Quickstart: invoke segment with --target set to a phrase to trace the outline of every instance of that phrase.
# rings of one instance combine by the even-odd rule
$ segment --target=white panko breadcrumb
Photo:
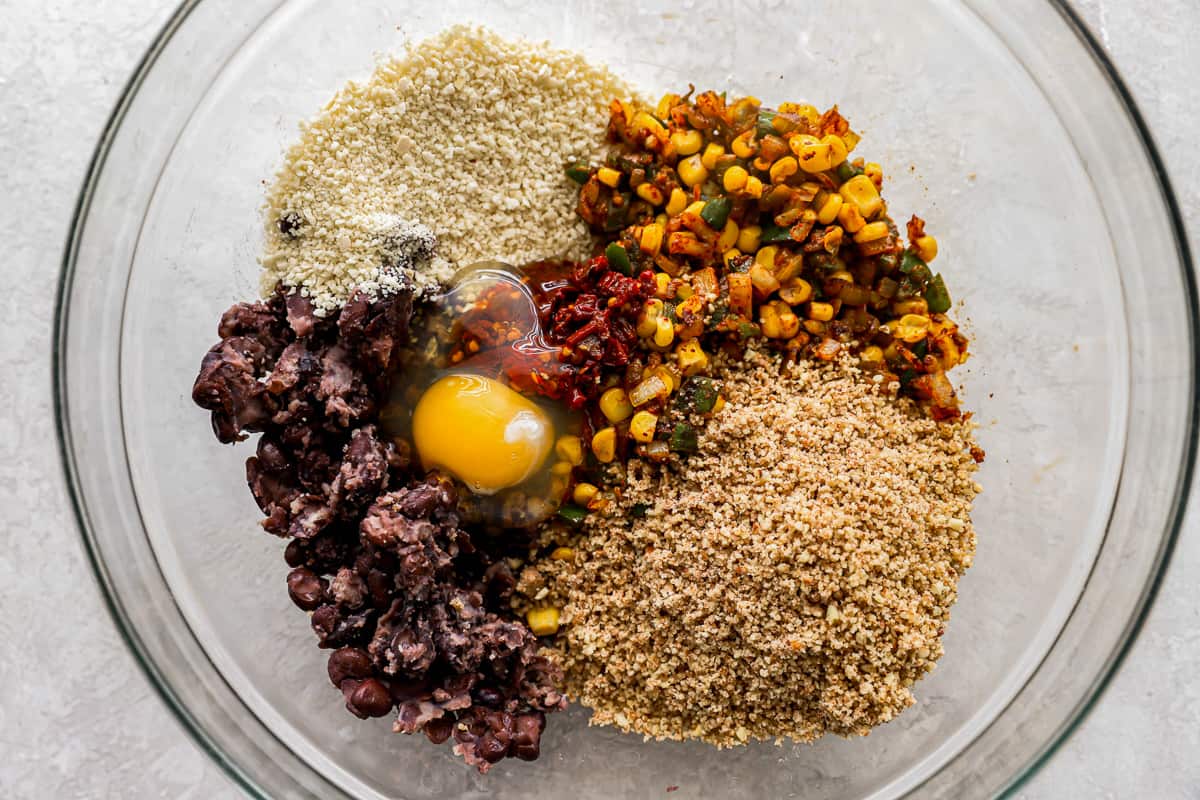
[[[515,264],[550,257],[586,258],[592,244],[585,226],[573,212],[578,192],[563,171],[571,162],[597,159],[602,154],[608,102],[631,94],[629,88],[605,68],[590,64],[578,54],[539,45],[505,40],[483,29],[457,26],[411,48],[403,57],[382,62],[368,81],[350,83],[332,99],[318,117],[303,126],[300,140],[290,148],[267,196],[261,290],[265,296],[279,283],[305,292],[323,314],[342,304],[356,286],[371,294],[397,288],[397,277],[381,269],[389,259],[387,247],[397,226],[416,222],[431,228],[438,240],[433,260],[407,277],[422,292],[446,283],[457,269],[480,260],[496,259]],[[278,220],[287,215],[300,221],[294,234],[282,229]]]
[[[911,687],[942,654],[941,639],[960,575],[970,566],[976,545],[969,512],[977,491],[971,422],[933,422],[908,399],[886,393],[847,360],[782,365],[778,357],[750,350],[745,360],[726,364],[718,373],[728,404],[701,432],[699,453],[668,467],[631,462],[614,513],[590,515],[570,561],[545,560],[526,570],[520,590],[540,590],[543,604],[561,605],[563,626],[552,655],[565,666],[568,693],[594,711],[593,721],[656,738],[700,739],[724,748],[757,739],[812,740],[826,733],[861,736],[913,703]],[[635,503],[649,507],[643,519],[629,514]]]

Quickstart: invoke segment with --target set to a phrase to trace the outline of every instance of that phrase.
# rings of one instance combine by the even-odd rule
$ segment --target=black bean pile
[[[538,653],[537,637],[508,611],[515,577],[490,536],[463,530],[454,485],[443,476],[422,471],[407,446],[380,436],[375,423],[408,340],[412,293],[397,293],[372,302],[359,293],[335,317],[318,318],[307,298],[279,291],[266,302],[236,304],[223,315],[217,331],[221,339],[205,356],[192,392],[195,403],[210,411],[217,439],[231,443],[260,432],[256,455],[246,461],[247,480],[270,533],[287,538],[288,592],[295,605],[308,612],[320,647],[333,650],[328,661],[329,680],[342,692],[348,710],[362,719],[396,713],[393,730],[410,734],[421,730],[435,744],[453,738],[455,752],[483,772],[504,758],[537,759],[546,713],[564,708],[561,671]]]

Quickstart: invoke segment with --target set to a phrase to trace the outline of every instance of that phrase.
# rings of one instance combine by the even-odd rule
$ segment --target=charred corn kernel
[[[829,280],[834,281],[840,281],[849,284],[854,282],[854,277],[852,273],[844,269],[842,270],[837,270],[831,273],[828,277]]]
[[[608,421],[615,424],[628,419],[634,411],[633,407],[625,390],[619,387],[614,387],[602,393],[599,402],[600,410]]]
[[[657,329],[657,321],[663,311],[664,306],[662,300],[655,298],[651,298],[644,303],[637,321],[636,329],[639,336],[646,338],[652,337]]]
[[[703,136],[699,131],[693,130],[684,130],[673,133],[670,138],[672,143],[675,147],[677,153],[682,157],[690,156],[699,152],[703,145]]]
[[[667,299],[671,297],[673,293],[671,290],[671,277],[665,273],[655,273],[656,296],[660,298]]]
[[[680,284],[676,287],[675,296],[681,300],[685,300],[691,297],[694,293],[693,287],[685,282]]]
[[[684,231],[679,231],[671,234],[668,239],[668,252],[672,255],[697,256],[705,256],[709,254],[707,245],[698,239],[695,234]]]
[[[666,213],[671,216],[675,216],[683,212],[686,208],[688,204],[688,195],[682,190],[678,188],[674,188],[671,193],[666,206]]]
[[[900,319],[892,320],[881,326],[880,330],[908,344],[914,344],[926,338],[927,332],[927,319],[913,315],[906,315]],[[925,320],[926,325],[907,325],[904,321],[915,318]]]
[[[711,414],[716,414],[723,410],[726,404],[726,401],[723,395],[718,395],[713,407]]]
[[[658,420],[657,415],[645,410],[634,413],[630,423],[630,436],[639,442],[646,443],[653,440]]]
[[[754,289],[764,296],[769,295],[780,288],[780,283],[772,272],[761,264],[756,262],[750,268],[748,274]]]
[[[650,255],[655,255],[659,253],[662,245],[665,229],[663,225],[656,222],[643,227],[639,242],[639,246],[642,251]]]
[[[653,336],[653,340],[656,346],[664,348],[668,347],[674,339],[674,326],[670,319],[661,316],[656,319],[656,329]]]
[[[828,225],[837,219],[838,214],[843,205],[844,199],[841,194],[834,192],[829,195],[819,207],[817,218],[818,222],[823,225]]]
[[[843,134],[842,138],[846,147],[849,152],[853,152],[861,140],[861,138],[858,134],[851,130],[847,130],[846,134]]]
[[[776,265],[776,259],[779,249],[776,245],[768,245],[758,249],[755,255],[755,263],[773,272]]]
[[[727,192],[735,192],[741,190],[745,186],[749,176],[747,171],[741,166],[734,165],[725,171],[723,178],[723,185]]]
[[[599,492],[598,486],[584,482],[576,484],[573,490],[572,498],[575,503],[581,506],[587,507],[590,502],[596,497]]]
[[[665,141],[668,137],[668,133],[660,121],[650,114],[644,111],[640,111],[634,115],[631,126],[631,131],[636,134],[647,132],[659,139]]]
[[[717,241],[717,252],[722,253],[726,252],[735,245],[738,239],[740,231],[738,226],[732,219],[728,219]]]
[[[556,634],[560,625],[560,612],[556,607],[530,609],[526,615],[526,621],[531,631],[537,636],[550,636]]]
[[[795,337],[800,332],[801,322],[799,318],[786,304],[778,301],[777,310],[781,332],[781,338],[788,339]]]
[[[582,442],[579,437],[572,435],[565,435],[556,440],[555,449],[556,454],[559,458],[573,466],[577,466],[583,463],[583,455]]]
[[[759,151],[754,141],[755,131],[752,129],[744,132],[735,138],[731,144],[731,149],[734,155],[745,160],[751,158]]]
[[[812,174],[829,170],[833,167],[831,147],[828,143],[819,140],[813,136],[804,134],[794,136],[789,139],[789,145],[796,157],[800,168],[806,172]]]
[[[571,561],[574,557],[575,551],[572,547],[556,547],[550,554],[550,560],[561,561]],[[586,507],[586,502],[581,503],[576,499],[576,503]],[[598,491],[593,485],[592,490]],[[580,484],[580,486],[591,484]],[[575,491],[578,492],[578,486]]]
[[[654,206],[659,206],[665,201],[661,190],[656,186],[648,182],[644,182],[637,186],[636,192],[639,197]]]
[[[760,239],[762,231],[761,227],[757,225],[751,225],[741,228],[739,234],[737,244],[738,249],[747,254],[753,254],[759,249]]]
[[[812,123],[819,121],[821,115],[818,109],[814,106],[810,104],[781,103],[778,109],[781,113],[787,113],[794,114]]]
[[[699,155],[692,155],[680,161],[677,166],[677,170],[680,178],[688,187],[693,187],[701,184],[707,179],[709,171],[703,164]]]
[[[602,167],[597,170],[597,177],[600,182],[610,187],[615,188],[618,186],[621,178],[621,173],[617,170],[607,167]]]
[[[854,177],[842,184],[839,190],[846,202],[851,203],[856,206],[864,219],[869,219],[877,214],[882,208],[882,201],[877,187],[867,175],[863,174]]]
[[[864,174],[879,188],[883,181],[883,171],[881,165],[875,162],[869,162],[864,165]]]
[[[616,429],[610,426],[600,430],[592,437],[591,448],[595,457],[602,463],[611,463],[615,457],[616,447]]]
[[[844,203],[838,213],[837,218],[842,228],[848,233],[855,234],[863,228],[866,223],[858,209],[855,205],[848,203]]]
[[[859,231],[854,234],[855,241],[859,243],[864,243],[876,241],[887,237],[889,233],[889,229],[886,221],[877,221],[865,224]]]
[[[803,259],[801,254],[787,251],[782,251],[775,259],[775,266],[773,272],[774,276],[781,284],[789,280],[799,274],[803,267]]]
[[[772,164],[769,170],[769,175],[772,183],[782,183],[797,172],[799,168],[796,159],[790,155],[779,159]]]
[[[759,322],[762,333],[765,337],[775,339],[782,338],[782,327],[777,309],[772,305],[768,304],[761,307],[759,313]]]
[[[734,247],[725,251],[722,255],[723,264],[727,269],[731,268],[733,260],[742,256],[743,254],[738,248]]]
[[[763,187],[761,180],[755,176],[751,175],[747,180],[746,184],[743,190],[746,195],[754,199],[761,198]]]
[[[923,298],[917,297],[897,301],[892,306],[893,312],[900,316],[911,314],[915,314],[924,315],[928,314],[928,304]]]
[[[835,134],[829,134],[821,138],[821,142],[829,145],[832,165],[836,167],[845,161],[848,155],[849,150],[844,140]]]
[[[807,316],[811,320],[827,322],[833,319],[833,307],[831,304],[822,302],[810,302]]]
[[[900,318],[899,323],[905,327],[916,328],[924,331],[928,331],[930,326],[930,319],[922,315],[909,313]]]
[[[938,251],[938,246],[936,238],[932,236],[926,235],[918,238],[914,244],[915,249],[918,256],[927,263],[932,261],[937,257]]]
[[[695,375],[707,369],[709,362],[709,358],[697,340],[693,339],[679,345],[676,350],[677,364],[683,376],[690,376]]]
[[[810,319],[803,320],[802,326],[809,334],[816,335],[824,334],[826,323],[821,321]]]
[[[861,360],[868,363],[879,363],[883,361],[884,357],[883,351],[880,347],[872,345],[864,348],[860,354]]]
[[[812,287],[810,283],[800,278],[793,277],[779,290],[780,298],[786,303],[792,306],[796,306],[808,301],[812,296]]]
[[[710,171],[715,169],[717,159],[725,153],[724,147],[715,143],[709,143],[704,149],[703,153],[700,157],[702,165],[705,169]]]
[[[661,98],[656,107],[656,116],[660,119],[666,119],[669,117],[671,108],[681,102],[681,97],[673,93],[667,93]]]
[[[844,234],[844,229],[839,226],[830,226],[826,231],[822,239],[825,249],[832,254],[837,252],[843,242]]]

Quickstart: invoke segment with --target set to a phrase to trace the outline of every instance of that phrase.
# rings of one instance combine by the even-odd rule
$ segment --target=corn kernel
[[[878,189],[866,174],[856,176],[847,181],[841,186],[840,191],[846,201],[855,205],[864,219],[869,219],[877,214],[882,208],[882,201]]]
[[[656,346],[664,348],[669,346],[674,339],[674,326],[670,319],[665,317],[660,316],[656,321],[656,328],[653,339]]]
[[[611,463],[615,457],[616,439],[616,429],[610,426],[599,431],[592,437],[591,448],[597,460],[603,463]]]
[[[565,480],[573,471],[573,465],[568,461],[559,461],[552,465],[549,473],[553,476],[560,477]]]
[[[760,308],[759,322],[763,335],[767,338],[777,339],[782,337],[782,327],[777,309],[773,305],[767,304]]]
[[[633,439],[643,443],[647,443],[653,440],[657,424],[658,416],[648,411],[643,410],[635,413],[630,423],[630,434]]]
[[[726,269],[730,269],[735,258],[740,258],[743,254],[738,248],[734,247],[725,251],[722,255],[722,260]]]
[[[664,383],[666,395],[672,393],[679,387],[679,381],[674,372],[667,365],[661,365],[651,370],[648,374],[652,376],[656,376]]]
[[[899,315],[915,314],[924,315],[928,314],[928,303],[922,298],[918,297],[914,297],[903,300],[897,301],[892,304],[892,311]]]
[[[602,393],[599,403],[600,410],[611,423],[619,423],[630,417],[633,413],[634,409],[624,389],[616,387]]]
[[[816,335],[822,335],[825,331],[826,323],[821,321],[811,319],[807,319],[802,322],[802,326],[809,334]]]
[[[691,376],[706,370],[710,360],[698,341],[693,339],[679,345],[676,350],[677,365],[684,376]]]
[[[776,301],[772,304],[776,309],[778,316],[781,332],[781,338],[788,339],[795,337],[800,332],[801,321],[793,311],[785,304],[781,301]]]
[[[755,290],[763,296],[768,296],[780,288],[780,283],[772,272],[756,261],[749,269],[748,275]]]
[[[746,159],[752,158],[756,154],[758,149],[754,141],[755,131],[752,129],[744,132],[735,138],[732,143],[731,147],[733,154],[739,158]]]
[[[688,204],[688,195],[682,190],[675,187],[672,191],[665,209],[667,214],[671,216],[675,216],[683,212],[686,208]]]
[[[797,172],[799,167],[795,158],[791,156],[786,156],[779,159],[772,164],[769,170],[769,175],[772,183],[782,183]]]
[[[833,319],[833,307],[831,304],[822,302],[812,302],[809,304],[808,319],[823,322],[827,322]]]
[[[664,308],[662,300],[651,298],[645,302],[637,320],[636,329],[639,336],[646,338],[652,337],[657,329],[657,321]]]
[[[879,188],[883,181],[883,171],[881,165],[875,162],[870,162],[865,164],[864,169],[864,174]]]
[[[708,245],[698,239],[694,233],[683,231],[679,231],[671,234],[668,239],[668,252],[673,255],[695,256],[699,257],[708,255]]]
[[[607,167],[602,167],[597,170],[597,177],[600,182],[610,187],[615,188],[618,186],[621,178],[621,173],[617,170]]]
[[[830,145],[831,161],[832,165],[836,167],[845,161],[848,156],[849,150],[844,140],[840,137],[834,134],[829,134],[821,138],[821,142]]]
[[[676,151],[681,157],[685,157],[698,153],[703,145],[703,136],[699,131],[693,130],[686,130],[673,133],[670,138],[675,147]]]
[[[574,557],[575,551],[572,547],[556,547],[550,554],[550,560],[561,561],[571,561]],[[586,502],[580,503],[576,501],[579,505],[586,506]],[[578,492],[578,485],[575,490]],[[596,490],[594,486],[591,489]],[[587,484],[579,484],[582,486]]]
[[[927,263],[932,261],[937,257],[938,251],[938,244],[936,238],[932,236],[927,235],[918,238],[914,244],[914,247],[918,256]]]
[[[832,168],[833,164],[830,144],[821,141],[810,135],[801,134],[789,138],[789,145],[796,156],[801,169],[810,174],[826,171]]]
[[[844,203],[838,213],[837,218],[842,228],[848,233],[855,234],[867,224],[856,206],[850,203]]]
[[[845,134],[843,134],[842,138],[849,152],[853,152],[861,140],[861,136],[850,129]]]
[[[817,221],[823,225],[828,225],[835,221],[845,199],[841,194],[835,192],[830,194],[821,206],[820,204],[817,217]]]
[[[685,300],[691,297],[694,293],[693,287],[689,284],[684,282],[676,286],[675,297],[681,300]]]
[[[827,228],[822,240],[824,246],[827,251],[832,254],[836,253],[842,244],[844,236],[844,229],[837,225]]]
[[[776,265],[776,259],[779,249],[776,245],[767,245],[759,249],[755,255],[755,263],[773,272]]]
[[[710,413],[715,415],[716,414],[723,410],[726,405],[726,400],[722,395],[718,395],[713,407],[712,411]]]
[[[654,206],[662,205],[664,199],[663,194],[659,188],[650,182],[645,182],[638,185],[636,192],[639,197]]]
[[[710,171],[715,169],[717,159],[725,153],[724,147],[715,143],[709,143],[704,149],[703,153],[700,157],[702,165],[705,169]]]
[[[854,240],[859,243],[864,243],[876,241],[884,238],[889,235],[889,229],[887,223],[883,220],[865,224],[858,232],[854,234]]]
[[[680,179],[689,187],[693,187],[701,184],[708,178],[709,170],[703,164],[699,155],[693,155],[678,162],[677,169]]]
[[[556,454],[559,458],[573,466],[577,466],[583,463],[583,457],[582,442],[579,437],[572,435],[564,435],[557,440],[555,447]]]
[[[558,609],[551,607],[528,610],[526,620],[531,631],[537,636],[550,636],[556,634],[560,625],[560,613]]]
[[[673,93],[668,93],[663,95],[656,107],[656,116],[660,119],[668,119],[671,108],[680,103],[682,98],[678,95]]]
[[[634,115],[630,128],[630,132],[635,135],[646,132],[663,141],[667,140],[668,134],[661,122],[652,115],[644,111],[640,111]]]
[[[723,178],[723,185],[727,192],[735,192],[740,190],[746,185],[749,175],[747,171],[741,166],[734,165],[725,171]]]
[[[922,315],[909,313],[900,318],[900,326],[915,328],[926,331],[930,328],[930,319]]]
[[[752,254],[758,250],[762,231],[761,227],[757,225],[751,225],[742,228],[739,233],[737,244],[738,249],[745,253]]]
[[[572,498],[575,503],[581,506],[587,507],[590,502],[599,494],[599,488],[593,484],[583,482],[576,484],[573,490]]]
[[[884,358],[883,350],[877,346],[872,345],[863,349],[860,355],[861,360],[865,362],[874,364],[881,363]]]
[[[640,249],[645,253],[651,255],[655,255],[660,252],[665,231],[664,226],[656,222],[643,227],[639,242]]]
[[[735,245],[738,239],[740,232],[738,226],[732,219],[728,219],[717,241],[717,253],[724,253]]]
[[[763,185],[761,181],[758,177],[751,175],[747,180],[744,191],[746,195],[754,199],[762,198]]]
[[[664,299],[669,299],[672,295],[671,286],[671,277],[665,273],[660,272],[654,275],[656,287],[655,293],[657,297]]]
[[[780,289],[779,294],[781,299],[789,305],[796,306],[808,301],[812,295],[812,287],[810,283],[800,278],[793,277]]]

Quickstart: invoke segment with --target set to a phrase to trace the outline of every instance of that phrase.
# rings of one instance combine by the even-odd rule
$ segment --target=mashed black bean
[[[395,713],[394,731],[412,734],[420,730],[435,744],[453,738],[455,752],[482,771],[506,757],[537,759],[546,713],[564,708],[561,670],[538,653],[537,637],[508,611],[515,581],[509,566],[485,535],[473,536],[461,527],[454,485],[436,473],[425,475],[406,447],[380,435],[375,422],[406,343],[412,310],[412,292],[400,292],[373,301],[358,293],[335,316],[318,317],[307,298],[278,291],[268,301],[236,304],[223,315],[218,330],[221,340],[206,353],[193,389],[193,401],[211,412],[214,433],[221,442],[243,441],[249,433],[261,433],[256,454],[246,461],[247,480],[268,532],[287,538],[288,592],[296,606],[308,612],[320,647],[333,650],[327,663],[330,682],[343,693],[348,711],[363,719]]]

